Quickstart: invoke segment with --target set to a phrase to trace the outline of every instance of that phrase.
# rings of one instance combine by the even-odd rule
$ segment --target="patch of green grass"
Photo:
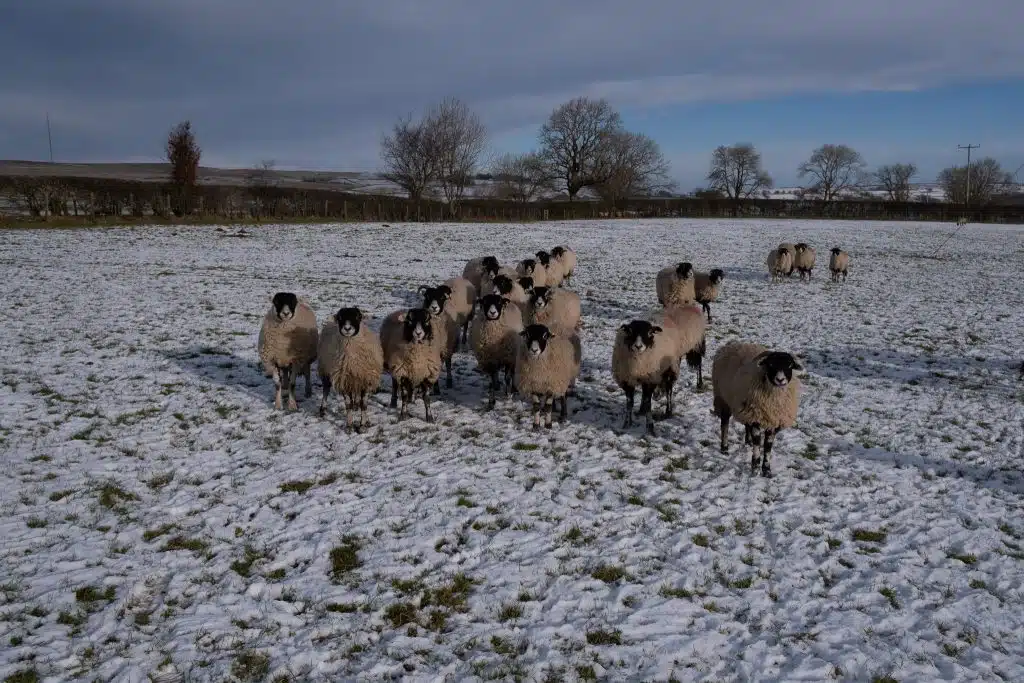
[[[116,596],[116,590],[114,586],[109,586],[102,590],[94,586],[86,586],[75,590],[75,597],[76,601],[89,604],[101,601],[112,602]]]
[[[714,613],[718,613],[722,612],[722,610],[715,601],[708,601],[703,604],[704,609],[710,612]]]
[[[267,580],[278,581],[284,579],[286,575],[286,570],[282,568],[278,568],[267,573],[266,576]]]
[[[240,681],[247,683],[255,683],[264,679],[270,671],[270,655],[264,652],[256,651],[243,651],[236,656],[231,668],[231,674]]]
[[[577,677],[582,681],[597,681],[597,676],[596,671],[592,665],[580,665],[576,667]]]
[[[253,564],[265,556],[252,546],[246,545],[243,551],[243,558],[233,561],[230,566],[231,569],[244,578],[250,577],[251,568]]]
[[[37,683],[41,680],[36,668],[18,670],[4,678],[4,683]]]
[[[887,532],[879,530],[873,530],[858,528],[852,531],[852,537],[854,541],[880,544],[886,542],[887,536]]]
[[[413,579],[405,580],[394,578],[391,582],[392,588],[397,592],[403,595],[407,595],[419,592],[425,587],[422,581],[418,579]]]
[[[541,447],[537,444],[527,443],[521,442],[517,442],[512,445],[512,449],[518,451],[536,451]]]
[[[834,550],[842,545],[842,540],[829,537],[826,541],[830,550]]]
[[[508,603],[503,603],[499,609],[497,617],[500,622],[504,622],[517,619],[521,617],[523,613],[521,605],[515,602],[506,602]]]
[[[467,601],[477,581],[464,573],[458,573],[447,583],[437,588],[426,589],[421,598],[421,607],[435,606],[447,608],[454,611],[463,612],[468,611],[468,605]]]
[[[899,680],[891,676],[887,675],[877,676],[872,678],[871,683],[899,683]]]
[[[28,528],[37,529],[46,527],[48,523],[45,519],[34,517],[30,517],[26,523]]]
[[[985,581],[978,579],[972,579],[969,583],[970,588],[975,589],[987,589],[987,584]]]
[[[684,588],[676,588],[668,584],[664,584],[659,588],[659,593],[662,597],[671,598],[683,598],[688,599],[693,597],[694,593],[691,591]]]
[[[978,559],[976,555],[972,554],[954,553],[950,552],[946,554],[948,558],[958,560],[962,562],[967,565],[973,565],[977,563]]]
[[[57,502],[75,493],[75,489],[68,489],[54,492],[49,495],[49,500],[53,502]]]
[[[205,553],[209,548],[208,542],[198,538],[191,538],[179,535],[171,538],[162,546],[161,550],[169,552],[171,551],[186,550],[198,553]]]
[[[601,564],[591,572],[591,576],[606,583],[613,583],[621,580],[629,576],[624,567],[616,565],[611,565]]]
[[[39,455],[33,457],[28,460],[28,462],[48,462],[52,461],[52,457],[47,455]]]
[[[175,525],[171,524],[167,524],[160,527],[148,530],[143,533],[143,537],[144,541],[149,542],[161,536],[166,534],[175,529]]]
[[[341,613],[345,614],[352,613],[356,613],[360,607],[358,603],[330,603],[325,606],[325,611],[333,613]]]
[[[61,611],[56,620],[58,624],[70,626],[73,628],[77,628],[86,622],[88,618],[84,612],[77,612],[73,613],[65,611]]]
[[[643,506],[645,503],[644,499],[638,495],[634,494],[626,498],[626,503],[632,505],[639,506]]]
[[[148,487],[153,490],[158,490],[168,484],[174,479],[174,472],[169,472],[161,474],[152,477],[146,482]]]
[[[897,610],[901,609],[901,605],[897,598],[896,592],[892,587],[886,586],[879,590],[879,592],[882,596],[886,597],[893,609]]]
[[[311,488],[315,486],[315,482],[310,480],[293,480],[280,484],[280,490],[283,493],[293,492],[303,494]]]
[[[622,645],[621,632],[617,629],[610,630],[598,629],[586,632],[586,640],[589,645],[599,646],[602,645]]]
[[[20,636],[12,636],[9,640],[9,644],[13,647],[17,647],[22,644],[23,640]]]
[[[138,496],[130,492],[126,491],[116,484],[108,483],[103,485],[98,489],[99,497],[99,504],[105,508],[112,509],[118,507],[119,503],[139,500]]]
[[[692,542],[699,547],[708,548],[711,546],[711,542],[708,536],[704,534],[695,534],[692,538]]]
[[[729,582],[729,587],[735,589],[743,589],[741,590],[749,589],[752,585],[754,580],[754,576],[749,576],[745,578],[732,581]]]
[[[398,628],[403,625],[414,622],[417,616],[417,608],[412,602],[402,602],[400,603],[393,603],[386,608],[383,615],[393,628]]]
[[[338,580],[346,574],[362,566],[362,561],[357,554],[362,546],[362,541],[354,535],[345,535],[341,544],[333,548],[330,552],[331,575],[334,580]]]
[[[462,495],[460,495],[457,500],[456,505],[459,507],[473,508],[477,506],[473,501],[466,497]]]
[[[112,423],[117,426],[126,425],[133,425],[141,421],[146,418],[160,413],[162,409],[158,407],[148,407],[136,411],[120,414]]]
[[[817,460],[820,453],[818,446],[812,442],[807,444],[804,450],[801,454],[803,458],[813,461]]]

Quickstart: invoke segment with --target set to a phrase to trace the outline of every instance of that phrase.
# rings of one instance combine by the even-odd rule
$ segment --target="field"
[[[0,340],[0,676],[9,681],[247,681],[434,680],[1024,681],[1024,380],[1019,378],[1024,318],[1024,228],[969,225],[938,251],[953,226],[910,223],[703,221],[588,222],[514,226],[449,224],[256,227],[243,236],[209,227],[6,232],[0,245],[6,292]],[[584,368],[568,424],[535,434],[526,403],[510,400],[484,416],[485,384],[469,354],[456,357],[456,386],[433,405],[436,424],[423,423],[421,402],[400,426],[381,391],[370,405],[371,429],[348,435],[335,397],[329,418],[318,418],[319,387],[291,415],[272,410],[273,387],[254,364],[257,330],[272,293],[285,288],[308,297],[322,319],[342,305],[361,305],[376,318],[415,300],[416,287],[460,273],[467,258],[489,252],[511,261],[563,242],[580,254],[576,288],[584,299]],[[719,454],[709,392],[698,393],[685,369],[677,395],[677,414],[646,438],[641,427],[621,433],[623,398],[610,376],[611,341],[619,325],[654,308],[654,271],[683,258],[728,273],[709,336],[709,358],[724,341],[741,337],[798,353],[808,368],[798,427],[781,433],[774,453],[774,480],[751,477],[738,426],[729,457]],[[763,255],[783,239],[817,246],[819,266],[811,283],[768,284]],[[853,255],[849,281],[829,283],[826,252],[838,243]]]

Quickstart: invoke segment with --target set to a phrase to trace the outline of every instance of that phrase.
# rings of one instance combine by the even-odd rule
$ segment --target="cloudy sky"
[[[0,159],[47,159],[46,112],[51,117],[57,161],[158,161],[164,133],[179,120],[191,118],[204,150],[203,165],[250,166],[262,159],[276,159],[281,168],[376,170],[380,135],[397,119],[452,94],[465,100],[484,117],[497,151],[521,151],[534,145],[537,129],[556,104],[579,95],[608,98],[622,113],[627,126],[658,139],[683,190],[701,184],[713,147],[743,141],[756,143],[778,184],[796,183],[795,168],[819,143],[848,143],[861,150],[869,164],[915,160],[927,181],[943,166],[964,162],[956,144],[976,143],[1011,171],[1024,162],[1024,53],[1022,0],[741,0],[685,3],[678,0],[493,0],[14,0],[4,3],[0,37]]]

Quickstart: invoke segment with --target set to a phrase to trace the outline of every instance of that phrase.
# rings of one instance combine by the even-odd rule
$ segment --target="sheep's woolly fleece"
[[[0,247],[7,288],[0,324],[0,678],[34,670],[43,681],[346,680],[604,679],[609,680],[779,680],[1024,681],[1024,476],[1021,471],[1024,380],[1019,379],[1024,323],[1024,229],[969,225],[936,254],[953,224],[646,220],[516,225],[499,230],[470,224],[263,226],[241,239],[199,227],[5,231]],[[292,414],[272,410],[273,385],[257,368],[254,343],[269,295],[283,289],[309,298],[321,321],[342,306],[361,306],[374,330],[388,312],[417,302],[416,288],[459,274],[469,257],[491,252],[507,263],[564,242],[580,254],[574,287],[582,295],[584,364],[569,424],[535,435],[526,401],[505,401],[483,416],[487,382],[462,350],[455,356],[456,388],[431,405],[438,423],[426,426],[417,405],[408,421],[396,426],[385,381],[369,406],[372,426],[361,435],[346,435],[336,396],[328,419],[317,418],[317,393]],[[740,337],[799,354],[808,369],[797,427],[778,436],[773,480],[751,477],[739,426],[732,431],[733,455],[719,455],[710,391],[694,394],[692,372],[682,371],[675,415],[647,439],[641,426],[619,435],[624,398],[610,376],[611,347],[617,328],[655,306],[654,275],[666,262],[664,244],[671,244],[701,271],[720,266],[729,274],[708,337],[706,368],[721,343]],[[784,239],[806,241],[823,254],[838,244],[858,266],[846,283],[831,284],[826,273],[769,287],[764,255]]]

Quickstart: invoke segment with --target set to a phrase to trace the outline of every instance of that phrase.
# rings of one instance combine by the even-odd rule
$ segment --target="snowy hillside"
[[[945,224],[646,220],[501,226],[464,224],[260,226],[239,237],[212,227],[7,231],[0,243],[0,262],[8,275],[0,345],[0,678],[33,670],[44,681],[214,681],[468,680],[849,681],[1024,681],[1024,381],[1018,378],[1024,322],[1024,229],[970,225],[937,252],[952,228]],[[375,330],[388,312],[414,301],[416,288],[460,273],[467,258],[490,252],[507,262],[565,242],[580,254],[575,287],[583,299],[584,368],[568,424],[535,434],[526,402],[508,400],[484,415],[485,384],[467,353],[456,356],[456,386],[431,406],[437,423],[422,422],[422,403],[399,425],[383,391],[370,404],[371,429],[346,435],[336,396],[328,419],[317,417],[319,386],[294,414],[272,410],[273,386],[254,365],[257,329],[273,292],[289,289],[309,298],[322,320],[342,306],[364,306]],[[732,454],[720,455],[709,392],[695,393],[693,375],[683,370],[673,419],[658,422],[656,437],[620,429],[624,399],[610,375],[611,343],[618,326],[653,309],[655,270],[683,259],[727,272],[704,367],[723,342],[741,337],[800,354],[808,370],[797,428],[780,433],[774,452],[774,480],[750,476],[740,427],[734,427]],[[767,283],[764,254],[781,240],[810,242],[820,255],[812,282]],[[827,251],[838,243],[853,257],[847,283],[828,282]]]

